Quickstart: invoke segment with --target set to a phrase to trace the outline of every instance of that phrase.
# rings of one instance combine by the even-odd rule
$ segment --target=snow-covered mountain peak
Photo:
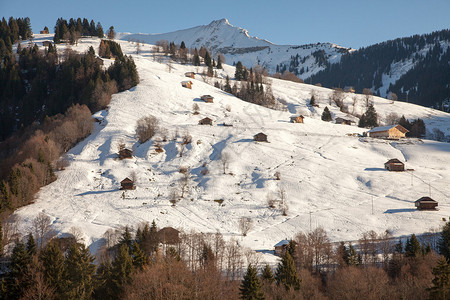
[[[282,72],[288,70],[295,73],[301,78],[307,78],[325,68],[326,62],[335,63],[339,62],[342,54],[347,53],[350,49],[329,43],[323,43],[304,45],[277,45],[272,43],[267,40],[251,36],[246,29],[232,25],[225,17],[211,22],[207,25],[203,25],[167,33],[159,34],[137,34],[123,33],[119,34],[119,39],[126,40],[136,40],[145,42],[151,44],[156,44],[157,41],[165,40],[179,44],[183,41],[188,48],[195,48],[206,47],[215,56],[219,53],[223,54],[230,65],[240,61],[247,67],[253,67],[256,65],[262,65],[271,73],[278,71]]]

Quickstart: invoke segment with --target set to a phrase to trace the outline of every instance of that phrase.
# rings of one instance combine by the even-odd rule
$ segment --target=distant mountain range
[[[199,48],[203,46],[210,50],[214,54],[222,53],[226,59],[226,63],[232,65],[240,61],[247,67],[252,67],[256,65],[260,65],[266,68],[270,73],[281,72],[288,70],[295,73],[301,78],[307,78],[326,68],[326,63],[335,63],[339,62],[343,54],[349,53],[353,50],[329,43],[321,43],[305,45],[276,45],[266,40],[250,36],[247,30],[231,25],[226,18],[214,21],[207,25],[200,26],[168,33],[158,34],[143,34],[119,33],[118,38],[124,40],[136,40],[143,41],[154,45],[157,41],[166,40],[180,45],[183,40],[188,48]]]
[[[163,34],[141,34],[121,33],[118,37],[123,40],[137,40],[152,44],[158,41],[165,40],[179,44],[184,41],[187,47],[192,48],[206,47],[214,54],[223,53],[228,64],[232,65],[240,61],[247,67],[258,65],[265,67],[270,73],[289,71],[308,82],[319,83],[327,87],[338,87],[353,86],[357,92],[361,92],[365,88],[370,88],[377,96],[388,97],[392,92],[397,95],[399,100],[446,110],[450,109],[450,30],[444,30],[424,35],[420,35],[388,41],[357,50],[343,47],[330,43],[321,43],[305,45],[276,45],[266,40],[250,36],[247,30],[231,25],[227,19],[220,19],[205,25]]]

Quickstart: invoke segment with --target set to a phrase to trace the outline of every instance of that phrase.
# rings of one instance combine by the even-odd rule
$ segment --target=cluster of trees
[[[70,44],[74,44],[83,36],[96,36],[100,38],[104,38],[104,34],[103,27],[99,21],[96,26],[94,20],[88,21],[85,17],[82,21],[81,18],[76,19],[70,18],[69,22],[63,18],[59,18],[56,22],[55,29],[54,39],[55,44],[63,42],[69,42]]]
[[[24,18],[17,18],[9,17],[8,23],[3,16],[0,28],[0,62],[6,58],[11,56],[13,51],[12,49],[12,45],[20,40],[24,40],[28,39],[32,37],[32,33],[30,20],[28,17]]]
[[[0,146],[1,161],[0,168],[0,220],[5,219],[12,211],[33,201],[34,195],[39,189],[55,180],[54,167],[59,157],[71,147],[91,133],[93,126],[93,122],[90,110],[84,105],[77,104],[70,107],[64,115],[59,114],[53,117],[48,117],[43,121],[41,125],[36,125],[29,128],[20,136],[16,136],[5,141]]]
[[[107,58],[109,59],[113,57],[116,58],[121,58],[123,57],[123,53],[119,44],[111,40],[104,40],[102,39],[99,46],[98,55],[103,58]]]
[[[427,106],[442,107],[442,102],[449,97],[450,88],[447,84],[450,79],[450,66],[444,62],[449,61],[450,51],[442,48],[441,41],[450,41],[450,30],[447,29],[424,35],[416,35],[406,38],[401,38],[380,43],[343,55],[339,64],[328,64],[324,70],[314,75],[310,78],[313,82],[320,82],[325,86],[331,87],[336,86],[354,86],[357,92],[361,92],[366,87],[373,87],[377,94],[382,84],[382,74],[390,74],[393,63],[410,60],[416,65],[399,79],[395,84],[390,86],[387,92],[395,92],[401,100]],[[427,47],[431,48],[424,56],[419,53]]]
[[[107,230],[104,235],[104,242],[95,259],[84,245],[77,240],[75,228],[67,238],[51,238],[50,219],[41,213],[33,222],[34,232],[27,235],[24,242],[17,240],[8,267],[8,272],[2,280],[2,291],[0,299],[12,299],[29,298],[40,294],[46,299],[206,299],[357,299],[361,298],[376,299],[394,298],[405,299],[444,299],[450,295],[449,263],[450,253],[450,222],[444,226],[442,233],[419,239],[413,234],[403,243],[400,239],[396,244],[387,231],[379,235],[372,231],[364,233],[355,245],[342,242],[335,246],[329,239],[324,229],[318,228],[308,233],[300,233],[288,244],[279,262],[275,268],[260,263],[258,255],[253,251],[243,249],[236,240],[225,241],[221,234],[183,233],[174,238],[168,238],[157,229],[156,222],[139,224],[136,231],[127,226],[121,230]],[[433,251],[437,248],[442,257]]]
[[[203,63],[207,70],[206,74],[210,77],[214,77],[214,68],[219,69],[223,68],[222,64],[226,62],[224,55],[220,53],[217,56],[217,60],[213,58],[213,55],[206,48],[202,46],[199,50],[196,48],[192,49],[188,49],[183,40],[180,45],[177,45],[173,42],[169,42],[165,40],[156,41],[157,51],[162,51],[165,55],[170,56],[173,60],[177,60],[182,63],[186,63],[190,62],[195,66],[201,66]]]
[[[360,127],[367,127],[371,128],[379,126],[378,125],[378,115],[373,105],[374,104],[369,104],[366,111],[360,118],[358,125]]]
[[[1,220],[15,209],[31,202],[35,193],[42,187],[55,179],[53,172],[57,158],[89,134],[92,129],[92,113],[106,107],[109,103],[112,94],[131,88],[139,82],[139,77],[132,57],[124,56],[118,58],[106,71],[95,57],[95,51],[92,46],[85,54],[78,54],[68,49],[62,54],[58,53],[56,47],[51,44],[43,51],[33,44],[24,48],[18,46],[17,55],[10,54],[3,59],[0,65],[0,210]]]
[[[216,87],[220,88],[226,92],[231,94],[245,101],[267,107],[272,108],[277,108],[277,102],[272,92],[270,84],[266,79],[267,71],[263,68],[259,66],[248,69],[239,61],[236,65],[235,78],[235,83],[231,87],[229,75],[226,79],[224,86],[216,82]]]
[[[426,128],[425,124],[423,120],[419,118],[415,120],[410,121],[403,116],[398,120],[398,124],[410,131],[406,134],[406,135],[410,137],[420,137],[424,136],[426,132]]]

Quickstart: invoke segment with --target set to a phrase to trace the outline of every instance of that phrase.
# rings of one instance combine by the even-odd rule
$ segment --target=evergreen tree
[[[261,289],[261,284],[257,276],[257,272],[255,268],[250,264],[247,269],[247,271],[244,277],[240,287],[239,290],[240,290],[241,298],[247,300],[247,299],[256,300],[264,299],[264,297],[263,293]]]
[[[414,233],[413,235],[412,233],[411,238],[407,239],[405,247],[405,256],[408,257],[418,257],[421,253],[421,248],[420,243],[419,243]]]
[[[138,243],[134,243],[132,249],[132,262],[134,267],[141,270],[143,269],[145,265],[147,265],[149,262],[148,258],[141,249],[141,248]]]
[[[295,266],[294,261],[290,254],[286,251],[282,258],[281,262],[278,265],[276,272],[275,278],[278,286],[282,284],[287,290],[292,288],[295,290],[299,290],[301,285],[301,281],[297,274]]]
[[[378,126],[378,115],[373,105],[371,104],[370,103],[366,111],[362,116],[360,119],[358,126],[361,127],[370,127],[370,128]]]
[[[131,283],[132,277],[133,268],[133,264],[131,256],[129,255],[128,248],[126,244],[122,244],[119,249],[119,251],[112,264],[112,289],[116,295],[120,295],[122,293],[124,285]]]
[[[60,299],[64,298],[63,297],[64,289],[63,287],[64,283],[63,277],[65,273],[65,261],[63,253],[59,246],[55,242],[51,242],[40,252],[40,259],[42,263],[44,275],[49,286],[53,287],[55,290],[55,296]]]
[[[310,99],[310,104],[309,102],[310,106],[315,106],[316,104],[315,96],[313,94]]]
[[[221,56],[219,55],[217,60],[217,64],[216,68],[218,69],[222,69],[223,68],[221,58]]]
[[[341,241],[340,244],[337,249],[337,253],[339,258],[341,259],[342,263],[341,267],[348,266],[349,264],[349,252],[343,241]]]
[[[108,39],[112,40],[114,39],[116,34],[114,28],[114,26],[111,26],[108,31],[107,34]]]
[[[119,247],[123,245],[126,245],[128,250],[128,253],[131,253],[133,242],[130,230],[127,224],[125,227],[125,229],[119,242]]]
[[[35,241],[33,235],[30,233],[29,233],[27,242],[26,247],[26,249],[29,255],[32,256],[36,254],[37,250]]]
[[[184,41],[182,41],[180,47],[180,49],[186,49],[186,46]]]
[[[101,24],[99,23],[101,22],[98,22],[96,28],[96,36],[100,38],[103,38],[104,36],[104,32]]]
[[[398,123],[398,124],[404,127],[405,129],[410,130],[411,130],[411,126],[410,122],[406,119],[404,115],[403,114]]]
[[[5,290],[6,299],[19,299],[22,297],[23,293],[28,287],[30,283],[28,279],[29,279],[29,270],[28,268],[31,262],[31,257],[28,252],[25,245],[21,242],[17,242],[13,250],[11,258],[11,262],[9,266],[9,271],[6,276],[3,283],[1,284],[5,286],[6,292]]]
[[[238,61],[237,65],[236,63],[235,74],[235,80],[239,81],[241,80],[245,80],[244,75],[244,68],[241,62],[242,61]]]
[[[436,267],[434,267],[432,273],[434,277],[432,281],[433,285],[432,287],[428,288],[428,290],[430,297],[429,299],[449,299],[450,295],[450,267],[445,259],[440,259]]]
[[[106,299],[116,299],[120,296],[116,294],[113,290],[113,286],[112,279],[113,275],[112,270],[112,265],[109,259],[100,264],[97,269],[96,282],[97,280],[97,287],[94,293],[94,298],[101,300]]]
[[[331,121],[332,119],[331,113],[330,112],[327,106],[324,109],[324,110],[322,114],[321,119],[324,121]]]
[[[448,261],[450,261],[450,221],[448,221],[444,226],[440,235],[439,244],[438,243],[439,254],[443,255],[447,260]]]
[[[230,79],[228,75],[226,77],[226,82],[224,87],[224,91],[228,93],[232,93],[232,89],[230,83]]]
[[[275,280],[272,270],[268,264],[266,264],[262,271],[261,277],[262,281],[267,282],[269,285],[273,283]]]
[[[204,58],[205,65],[208,67],[212,67],[212,64],[211,57],[208,51],[206,51]]]
[[[198,53],[196,52],[195,52],[193,61],[193,65],[196,66],[200,66],[200,58]]]
[[[90,254],[88,249],[82,244],[73,244],[70,248],[68,252],[64,270],[65,270],[64,279],[65,290],[64,297],[66,299],[90,299],[92,295],[95,285],[95,276],[96,267],[94,263],[94,257]]]

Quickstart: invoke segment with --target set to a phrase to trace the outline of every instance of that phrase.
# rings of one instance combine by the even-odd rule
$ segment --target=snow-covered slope
[[[225,237],[238,237],[242,244],[256,250],[271,249],[280,240],[322,225],[333,241],[358,239],[363,231],[373,230],[379,233],[389,230],[395,236],[425,232],[443,224],[442,217],[449,217],[450,144],[428,140],[410,139],[403,141],[388,141],[352,136],[365,130],[355,126],[339,125],[321,121],[320,116],[326,104],[334,116],[345,115],[328,102],[332,91],[324,88],[273,79],[272,88],[275,96],[286,103],[287,111],[273,110],[247,103],[212,86],[197,76],[191,89],[181,88],[185,72],[194,70],[192,66],[154,62],[148,46],[144,46],[140,55],[133,55],[141,78],[140,84],[130,90],[114,95],[108,110],[98,112],[95,116],[103,121],[97,124],[93,133],[69,152],[70,167],[58,173],[58,180],[43,188],[34,203],[17,211],[16,215],[23,220],[21,230],[27,232],[34,217],[42,211],[52,218],[54,228],[60,233],[68,232],[72,226],[80,228],[86,243],[95,249],[107,229],[156,220],[159,227],[170,226],[188,231],[192,229],[203,232],[222,232]],[[420,106],[374,98],[375,109],[383,116],[398,111],[410,118],[423,118],[428,126],[436,126],[450,133],[450,115]],[[138,118],[154,114],[160,121],[161,127],[168,130],[169,141],[161,143],[164,153],[155,152],[155,139],[139,145],[135,135],[135,126]],[[190,190],[174,208],[169,202],[171,191],[179,187],[181,176],[180,167],[190,167]],[[430,193],[439,203],[439,211],[416,211],[414,201]],[[277,200],[280,189],[285,191],[289,208],[287,216],[267,205],[267,196]],[[388,172],[382,168],[390,157],[405,161],[410,172]],[[240,217],[251,217],[255,226],[245,238],[240,237],[239,222]],[[119,189],[121,180],[135,172],[137,189],[124,192]],[[118,146],[121,142],[133,150],[133,159],[117,160]],[[357,98],[355,112],[363,109],[363,96],[349,94],[344,101],[349,105]],[[98,46],[98,39],[83,39],[75,49],[84,50],[90,45]],[[288,123],[293,112],[305,115],[305,124]],[[231,159],[225,175],[220,160],[221,153],[228,153]],[[193,137],[180,156],[181,138],[187,132]],[[268,143],[253,142],[253,135],[262,132],[268,135]],[[123,53],[135,53],[135,45],[122,41]],[[314,89],[319,107],[310,108],[307,104]],[[199,99],[204,93],[214,96],[214,103],[204,103]],[[213,119],[213,126],[197,125],[204,116]],[[226,66],[219,76],[234,73],[234,67]],[[198,116],[191,113],[194,102],[201,108]],[[275,180],[275,172],[280,172],[282,180]],[[223,122],[234,126],[222,126]]]
[[[351,50],[329,43],[322,43],[298,46],[296,45],[276,45],[266,40],[250,36],[247,30],[232,25],[225,19],[212,21],[210,24],[173,32],[160,34],[146,34],[118,33],[118,39],[126,40],[143,41],[150,44],[154,44],[158,41],[165,40],[179,45],[183,40],[188,48],[199,48],[204,46],[215,54],[222,53],[226,57],[227,63],[231,65],[240,61],[246,66],[250,68],[256,65],[262,65],[271,73],[275,73],[277,65],[285,65],[289,68],[291,57],[296,57],[298,54],[298,61],[302,61],[296,68],[300,71],[303,67],[304,71],[298,76],[302,78],[307,78],[325,68],[325,60],[334,63],[339,62],[341,55]],[[312,54],[316,52],[317,59]]]

